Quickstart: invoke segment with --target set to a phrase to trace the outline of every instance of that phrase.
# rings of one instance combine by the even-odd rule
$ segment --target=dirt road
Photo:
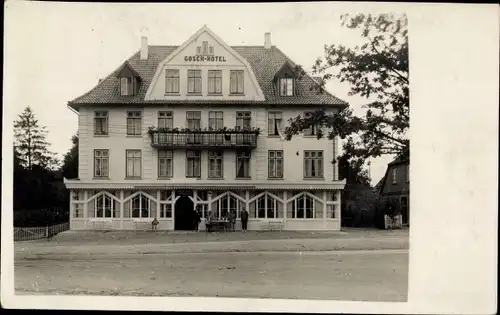
[[[83,294],[112,295],[190,296],[323,299],[369,301],[405,301],[407,297],[408,267],[408,250],[351,251],[263,252],[156,253],[148,254],[112,253],[91,255],[87,253],[66,255],[40,256],[18,256],[15,261],[15,281],[16,293]]]

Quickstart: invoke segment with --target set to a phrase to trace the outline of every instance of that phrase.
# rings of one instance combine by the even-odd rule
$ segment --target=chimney
[[[148,59],[148,40],[146,36],[142,36],[141,38],[141,42],[140,59],[143,60]]]
[[[265,40],[264,47],[267,49],[271,49],[271,34],[270,32],[266,32],[265,35]]]

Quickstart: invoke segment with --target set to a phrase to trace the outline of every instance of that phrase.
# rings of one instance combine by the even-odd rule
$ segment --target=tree
[[[49,143],[46,140],[47,131],[45,126],[40,126],[34,114],[29,105],[14,123],[15,141],[15,151],[19,160],[21,165],[29,170],[31,170],[35,164],[43,168],[48,168],[58,163],[58,162],[54,154],[48,150]]]
[[[348,48],[342,45],[324,45],[325,57],[317,59],[312,68],[314,74],[323,74],[317,92],[323,94],[325,83],[334,78],[351,85],[349,95],[356,95],[366,98],[367,102],[363,107],[367,109],[363,117],[354,116],[351,109],[346,109],[334,114],[327,113],[323,110],[318,110],[308,119],[298,116],[289,120],[289,125],[285,130],[287,141],[311,125],[319,126],[318,138],[324,137],[323,128],[329,128],[328,137],[333,140],[338,135],[344,142],[343,146],[347,160],[357,159],[363,163],[366,158],[384,155],[395,155],[400,158],[409,158],[409,139],[405,136],[409,126],[408,50],[407,17],[389,14],[382,14],[377,16],[358,14],[354,16],[341,15],[341,25],[353,29],[358,29],[365,43],[353,48]]]
[[[73,145],[70,149],[64,156],[63,164],[62,168],[63,174],[64,177],[70,179],[78,178],[78,143],[79,137],[78,139],[78,134],[77,134],[72,137],[72,141]]]

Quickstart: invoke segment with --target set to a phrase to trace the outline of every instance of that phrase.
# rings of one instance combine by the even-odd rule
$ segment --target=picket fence
[[[49,238],[61,232],[69,230],[70,226],[68,221],[67,223],[63,223],[55,225],[42,227],[14,227],[14,241],[22,241],[35,240]]]

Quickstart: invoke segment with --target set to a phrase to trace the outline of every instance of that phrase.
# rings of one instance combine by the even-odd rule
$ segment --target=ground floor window
[[[290,217],[295,219],[295,218],[299,219],[308,218],[315,218],[315,200],[308,195],[304,194],[299,197],[295,199],[291,202],[291,211],[289,210]]]
[[[124,203],[124,218],[151,218],[156,217],[156,202],[147,195],[148,194],[140,193],[131,198]]]
[[[83,218],[84,216],[84,204],[78,203],[80,204],[74,204],[73,211],[73,218]]]
[[[172,204],[170,203],[160,204],[160,218],[172,218]]]

